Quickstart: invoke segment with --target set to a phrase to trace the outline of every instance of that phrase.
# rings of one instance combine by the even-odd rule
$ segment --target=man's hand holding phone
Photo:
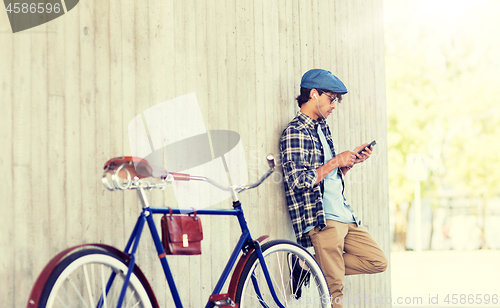
[[[346,151],[337,155],[334,159],[336,159],[339,167],[352,167],[355,163],[357,158],[356,154],[357,155],[355,151]]]
[[[363,162],[370,157],[371,153],[372,153],[373,147],[376,143],[376,141],[375,140],[370,143],[366,143],[360,146],[355,148],[354,151],[356,154],[355,164]]]
[[[363,162],[370,157],[371,153],[372,153],[373,147],[376,143],[374,140],[370,143],[366,143],[362,145],[357,147],[352,151],[346,151],[339,154],[334,158],[337,162],[338,166],[351,168],[355,164]]]
[[[376,143],[374,140],[370,143],[366,143],[356,148],[352,151],[345,151],[337,155],[325,164],[316,170],[318,175],[315,185],[322,180],[333,170],[338,167],[341,167],[344,174],[356,164],[363,162],[370,157],[373,147]]]

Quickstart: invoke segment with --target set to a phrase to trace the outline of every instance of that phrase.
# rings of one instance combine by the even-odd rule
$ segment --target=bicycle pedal
[[[228,294],[214,294],[209,297],[209,302],[215,305],[214,306],[214,307],[225,308],[238,308],[239,305],[234,303],[234,301],[230,298]]]

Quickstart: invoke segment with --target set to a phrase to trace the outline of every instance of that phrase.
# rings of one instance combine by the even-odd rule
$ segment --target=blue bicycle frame
[[[169,214],[169,208],[154,208],[149,206],[143,189],[142,188],[137,191],[143,206],[143,210],[138,219],[124,250],[130,257],[129,267],[118,303],[118,307],[121,307],[127,286],[136,261],[136,253],[145,223],[147,222],[157,251],[159,256],[161,256],[160,261],[176,307],[182,307],[182,303],[166,258],[164,248],[153,219],[153,214]],[[201,209],[196,211],[198,215],[213,215],[236,216],[240,225],[242,233],[222,273],[220,278],[211,294],[219,294],[231,271],[238,258],[239,252],[242,251],[249,241],[254,242],[250,234],[241,206],[235,206],[234,209]],[[278,306],[284,308],[284,305],[279,301],[274,288],[259,244],[256,244],[255,249],[261,265],[270,291],[273,298]],[[193,209],[172,209],[172,214],[189,214],[193,213]],[[257,295],[261,298],[259,288],[255,279],[252,279]],[[109,277],[108,286],[112,284],[114,277]],[[205,307],[210,308],[212,303],[208,301]],[[262,301],[261,303],[263,307],[269,307]]]

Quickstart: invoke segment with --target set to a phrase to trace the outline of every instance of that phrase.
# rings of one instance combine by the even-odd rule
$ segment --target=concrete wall
[[[344,151],[376,138],[378,145],[370,163],[356,167],[349,173],[347,194],[362,220],[388,254],[390,249],[389,235],[383,23],[382,0],[216,1],[105,1],[85,0],[65,15],[35,28],[12,34],[6,13],[0,13],[0,168],[2,172],[0,229],[0,298],[4,307],[21,307],[25,304],[34,281],[44,266],[58,251],[75,244],[98,242],[123,247],[140,210],[138,200],[134,192],[107,192],[100,182],[103,164],[111,157],[131,154],[127,128],[129,121],[146,109],[166,100],[192,92],[196,93],[206,128],[232,130],[239,133],[243,144],[251,181],[267,169],[263,157],[269,152],[278,154],[278,142],[281,131],[299,109],[293,99],[298,93],[301,75],[310,68],[326,68],[341,78],[350,91],[329,120],[337,147]],[[203,256],[169,258],[186,307],[200,307],[207,299],[220,274],[238,236],[237,221],[228,218],[204,217]],[[244,193],[241,197],[253,236],[269,234],[271,238],[293,238],[279,171],[259,189]],[[139,263],[153,285],[162,306],[171,301],[150,237],[145,236],[140,244]],[[390,296],[390,270],[382,274],[346,278],[346,295]],[[162,206],[176,203],[172,191],[150,193],[153,203]],[[181,118],[190,116],[190,110],[175,110]],[[374,307],[374,304],[361,302],[356,307]],[[230,208],[229,200],[215,207]]]

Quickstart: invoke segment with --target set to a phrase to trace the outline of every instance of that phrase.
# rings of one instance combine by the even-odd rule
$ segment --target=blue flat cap
[[[335,76],[329,71],[321,69],[312,69],[305,73],[302,78],[300,86],[304,88],[311,89],[321,89],[330,91],[334,93],[346,94],[348,92],[347,89],[340,79]]]

